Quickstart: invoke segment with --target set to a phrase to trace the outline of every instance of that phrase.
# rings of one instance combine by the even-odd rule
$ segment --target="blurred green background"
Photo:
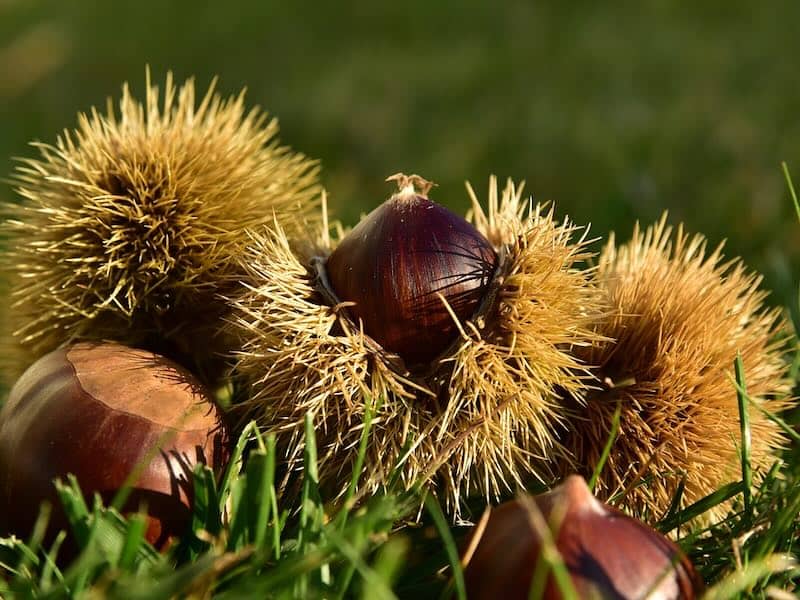
[[[13,169],[12,156],[31,155],[28,140],[52,141],[61,129],[74,126],[76,113],[116,96],[126,79],[141,93],[146,63],[160,82],[169,68],[179,80],[195,74],[202,89],[218,74],[222,92],[235,93],[246,85],[249,99],[280,118],[283,141],[321,161],[333,208],[349,224],[391,192],[382,179],[395,171],[417,172],[440,183],[434,198],[462,211],[467,207],[464,179],[484,191],[489,173],[526,180],[536,200],[552,200],[578,223],[591,223],[597,236],[614,229],[625,239],[635,220],[653,221],[665,210],[716,242],[728,238],[727,255],[739,254],[766,276],[775,303],[794,303],[800,252],[799,229],[779,165],[784,160],[800,181],[800,1],[621,2],[490,2],[411,0],[389,3],[367,1],[329,3],[251,0],[245,2],[0,0],[0,173]],[[9,186],[2,184],[0,195],[11,198]]]

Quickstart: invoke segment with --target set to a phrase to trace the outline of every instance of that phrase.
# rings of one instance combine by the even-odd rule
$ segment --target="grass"
[[[74,479],[59,484],[59,493],[81,552],[68,566],[58,561],[63,534],[47,547],[41,541],[49,511],[45,510],[29,540],[0,539],[0,597],[64,598],[68,597],[165,598],[191,594],[203,597],[211,593],[222,598],[259,597],[347,597],[359,593],[371,598],[393,598],[392,585],[409,547],[403,533],[392,534],[396,522],[408,516],[418,502],[412,494],[390,494],[373,498],[356,509],[345,509],[348,519],[338,519],[321,500],[315,477],[313,430],[309,429],[302,504],[298,517],[279,512],[275,497],[276,447],[274,437],[264,437],[252,426],[246,427],[235,447],[233,459],[217,487],[214,475],[204,466],[194,472],[195,499],[191,531],[162,556],[144,541],[144,522],[142,514],[125,519],[115,509],[103,507],[98,500],[89,508]],[[247,461],[241,458],[248,449]]]
[[[457,548],[466,528],[449,525],[433,495],[424,498],[427,516],[415,527],[399,528],[419,508],[419,493],[392,491],[372,497],[358,507],[343,502],[339,508],[323,501],[315,476],[314,431],[308,428],[302,504],[298,516],[279,511],[275,500],[277,455],[274,437],[263,437],[252,424],[243,431],[234,450],[234,459],[217,484],[212,472],[202,466],[193,473],[196,492],[191,531],[162,556],[144,541],[144,518],[138,514],[125,519],[115,509],[103,507],[98,499],[88,506],[73,478],[58,485],[59,495],[65,507],[71,529],[81,548],[80,554],[66,566],[59,559],[64,533],[45,546],[42,536],[49,510],[45,507],[33,532],[27,540],[0,539],[0,598],[97,598],[164,599],[178,596],[231,598],[252,597],[287,598],[324,598],[466,597]],[[687,530],[677,538],[709,585],[708,598],[763,597],[775,589],[792,590],[800,578],[800,569],[792,557],[800,530],[800,466],[776,463],[769,473],[753,482],[752,492],[745,504],[743,481],[735,482],[686,509],[666,516],[658,527],[664,532],[681,531],[681,525],[713,506],[733,497],[733,507],[726,519],[704,530]]]

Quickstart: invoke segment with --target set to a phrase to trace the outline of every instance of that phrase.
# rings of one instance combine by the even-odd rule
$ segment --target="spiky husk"
[[[278,123],[257,109],[247,110],[243,94],[223,100],[212,86],[197,105],[193,79],[177,88],[168,74],[162,97],[147,73],[145,102],[137,101],[126,84],[116,112],[110,100],[105,115],[95,110],[79,116],[77,129],[63,132],[54,145],[34,144],[41,156],[21,161],[14,176],[22,202],[7,207],[6,232],[10,239],[6,263],[13,286],[13,343],[4,358],[14,371],[63,343],[78,339],[109,339],[148,347],[208,367],[217,363],[217,355],[230,350],[229,341],[219,336],[218,328],[226,308],[219,298],[229,291],[242,272],[236,257],[249,229],[280,221],[287,230],[297,232],[310,220],[316,226],[318,188],[316,163],[278,144]]]
[[[589,473],[595,467],[608,438],[617,404],[621,407],[619,432],[599,480],[597,492],[604,499],[623,492],[619,503],[627,512],[651,522],[665,515],[682,480],[685,484],[681,502],[686,506],[728,483],[741,479],[740,424],[732,364],[740,351],[745,369],[747,391],[756,406],[750,405],[751,450],[750,461],[754,469],[763,471],[775,461],[774,453],[785,441],[777,425],[764,416],[761,408],[776,414],[787,407],[791,387],[783,354],[785,347],[784,325],[780,310],[764,308],[765,292],[758,289],[762,278],[746,270],[739,260],[724,261],[720,246],[708,254],[703,236],[686,234],[681,226],[673,236],[665,217],[642,233],[637,224],[631,242],[617,247],[612,237],[599,258],[598,277],[616,313],[604,321],[599,332],[616,342],[598,345],[580,354],[586,361],[599,366],[597,374],[605,389],[590,395],[566,442],[577,463]],[[722,516],[726,509],[723,505],[707,516],[712,520]],[[572,472],[572,464],[563,464],[562,473]]]
[[[588,256],[585,239],[571,240],[578,229],[568,222],[556,223],[551,212],[522,200],[522,189],[509,182],[498,202],[497,182],[491,180],[488,215],[475,200],[474,223],[505,257],[489,308],[461,326],[462,335],[453,352],[434,367],[428,377],[413,377],[397,367],[397,357],[384,353],[339,310],[322,304],[308,266],[310,257],[294,253],[286,237],[274,231],[255,236],[245,258],[250,286],[236,301],[238,317],[232,325],[243,347],[236,370],[248,384],[247,400],[239,407],[246,417],[255,416],[266,430],[279,432],[292,468],[301,467],[304,414],[312,411],[319,448],[320,482],[343,494],[349,482],[367,409],[374,413],[360,490],[369,494],[387,485],[394,477],[404,487],[430,480],[456,518],[467,495],[477,492],[492,498],[534,479],[552,480],[551,460],[564,452],[557,441],[565,426],[568,411],[559,396],[582,397],[591,381],[585,365],[575,358],[572,349],[599,341],[592,328],[603,308],[601,293],[593,286],[591,273],[580,266]],[[325,257],[332,244],[324,240],[318,251]]]

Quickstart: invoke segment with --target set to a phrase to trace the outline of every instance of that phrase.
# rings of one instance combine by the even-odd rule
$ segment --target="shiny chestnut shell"
[[[384,349],[400,355],[408,366],[427,364],[446,349],[457,337],[457,327],[438,294],[444,297],[460,322],[470,318],[480,305],[497,265],[497,255],[488,240],[467,221],[419,193],[409,184],[370,213],[342,240],[326,261],[327,276],[335,296],[341,301],[354,303],[348,309],[355,320],[363,323],[364,331]]]
[[[43,500],[50,500],[54,509],[50,530],[67,527],[52,481],[73,473],[88,499],[97,491],[108,503],[135,468],[150,458],[135,481],[126,510],[136,510],[145,502],[148,516],[146,539],[159,548],[184,531],[189,522],[192,499],[191,472],[199,462],[219,469],[227,458],[227,434],[218,411],[208,393],[194,376],[174,363],[155,354],[118,345],[82,343],[47,354],[28,369],[16,383],[0,413],[0,534],[28,535]]]
[[[562,557],[579,598],[628,599],[650,598],[662,600],[675,599],[692,599],[702,588],[702,583],[690,562],[673,542],[641,522],[601,502],[592,496],[585,482],[580,476],[574,475],[552,491],[531,498],[547,523],[554,514],[564,515],[554,535],[555,545]],[[519,498],[492,509],[486,526],[465,569],[465,577],[469,599],[527,599],[534,571],[541,555],[541,540],[530,520],[530,508]],[[562,597],[553,576],[549,574],[542,599],[558,599]]]

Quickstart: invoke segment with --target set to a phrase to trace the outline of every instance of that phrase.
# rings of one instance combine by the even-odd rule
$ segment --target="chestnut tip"
[[[386,177],[386,182],[396,182],[398,189],[398,193],[411,196],[418,195],[426,198],[433,187],[437,187],[437,184],[422,177],[416,174],[407,175],[401,172]]]

